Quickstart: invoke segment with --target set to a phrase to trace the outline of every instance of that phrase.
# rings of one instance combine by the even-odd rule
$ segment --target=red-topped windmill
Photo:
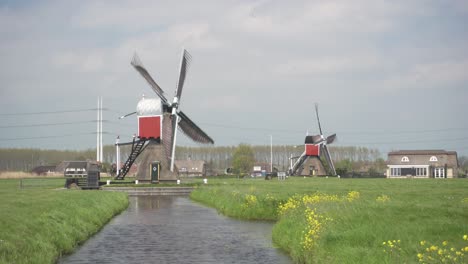
[[[289,175],[327,175],[321,159],[320,158],[323,152],[329,168],[329,174],[336,175],[336,171],[327,146],[328,144],[332,144],[336,139],[336,134],[332,134],[326,138],[323,135],[319,118],[318,109],[318,105],[316,102],[315,106],[315,110],[320,134],[312,136],[307,135],[305,139],[305,150],[301,155],[297,157],[291,158],[291,163],[292,163],[292,159],[297,159],[294,164],[291,165],[289,171]],[[308,164],[311,168],[304,173],[304,165]]]
[[[169,102],[160,86],[154,80],[145,68],[137,55],[135,53],[131,64],[143,77],[158,96],[157,98],[143,98],[138,102],[137,111],[121,117],[123,118],[136,113],[138,116],[138,133],[133,142],[125,143],[119,143],[119,145],[132,144],[132,151],[126,162],[119,171],[115,179],[123,179],[138,156],[146,149],[145,153],[141,159],[141,163],[140,168],[137,174],[137,179],[144,180],[149,180],[149,163],[155,161],[161,162],[161,180],[175,180],[177,176],[174,166],[177,134],[177,130],[179,129],[192,140],[199,143],[208,144],[212,144],[215,142],[179,109],[180,105],[182,92],[188,70],[191,60],[191,55],[183,48],[179,76],[173,101]]]

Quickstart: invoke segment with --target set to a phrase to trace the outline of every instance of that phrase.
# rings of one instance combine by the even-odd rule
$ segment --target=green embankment
[[[245,180],[230,179],[210,180],[208,185],[201,186],[192,192],[191,198],[213,207],[223,214],[243,219],[267,219],[276,221],[273,231],[273,240],[276,245],[289,253],[295,262],[302,263],[468,263],[468,179],[348,179],[326,178],[290,178],[285,181]]]
[[[54,263],[59,256],[73,251],[75,247],[101,229],[112,217],[121,212],[128,206],[127,194],[114,192],[67,190],[57,190],[58,187],[63,187],[64,179],[46,179],[42,181],[35,180],[33,184],[25,180],[24,189],[20,189],[20,180],[0,180],[0,263]]]

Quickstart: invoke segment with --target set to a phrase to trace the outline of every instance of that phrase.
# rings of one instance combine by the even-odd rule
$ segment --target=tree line
[[[80,160],[96,160],[96,149],[78,150],[55,150],[33,149],[20,149],[10,148],[8,149],[0,149],[0,171],[30,171],[37,166],[46,165],[58,165],[61,161]],[[385,158],[377,149],[354,146],[329,146],[331,156],[337,168],[349,171],[359,171],[372,169],[377,171],[382,172],[386,169]],[[237,146],[203,146],[197,147],[177,146],[176,151],[176,159],[181,160],[189,159],[206,161],[209,165],[211,169],[217,173],[222,173],[227,168],[232,167],[233,163],[233,155],[237,148],[244,144]],[[274,167],[280,171],[286,171],[290,165],[290,159],[301,155],[304,150],[304,146],[284,145],[248,145],[252,150],[254,157],[254,162],[259,165],[269,165],[272,159]],[[103,147],[104,168],[116,162],[116,150],[114,145],[107,145]],[[131,146],[121,146],[121,162],[124,162],[131,153]],[[459,167],[466,171],[468,168],[468,158],[462,155],[459,159]]]
[[[76,160],[96,160],[96,149],[78,150],[61,150],[27,149],[5,148],[0,150],[0,171],[30,171],[32,168],[43,165],[56,165],[63,161]],[[204,160],[210,164],[215,170],[221,170],[232,166],[232,157],[237,146],[226,146],[190,147],[178,146],[176,149],[176,159],[183,159]],[[270,164],[272,157],[274,166],[281,170],[286,170],[289,165],[291,157],[297,157],[304,151],[303,147],[298,147],[290,145],[283,145],[265,146],[259,145],[257,146],[251,146],[257,163]],[[377,149],[370,149],[363,147],[330,147],[330,151],[333,160],[338,161],[345,159],[355,162],[368,161],[373,161],[382,156]],[[104,163],[112,164],[116,162],[116,150],[114,145],[107,145],[103,147],[103,153]],[[131,146],[123,146],[120,148],[121,154],[121,163],[131,154]]]

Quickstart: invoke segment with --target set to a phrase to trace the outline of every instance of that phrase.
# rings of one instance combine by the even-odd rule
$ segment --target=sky
[[[117,135],[124,141],[129,141],[137,130],[136,117],[119,120],[119,116],[134,111],[141,96],[156,97],[147,83],[129,64],[135,52],[171,101],[175,90],[182,48],[186,48],[192,55],[192,62],[182,95],[180,109],[215,140],[215,146],[230,146],[245,143],[255,145],[302,145],[306,134],[319,134],[313,105],[318,102],[321,124],[325,136],[335,133],[339,136],[335,146],[360,146],[379,149],[383,155],[392,150],[413,149],[441,149],[457,151],[459,155],[468,155],[468,63],[468,2],[428,0],[400,1],[363,0],[291,1],[124,1],[0,1],[0,148],[85,149],[96,147],[96,109],[98,96],[103,96],[104,144],[113,144]],[[181,135],[177,145],[198,146]]]

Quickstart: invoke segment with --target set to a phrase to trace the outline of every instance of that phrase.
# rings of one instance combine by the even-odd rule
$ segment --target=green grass
[[[124,210],[128,205],[127,195],[123,193],[96,191],[87,191],[56,189],[64,186],[64,179],[48,179],[45,184],[30,184],[28,188],[20,189],[20,180],[0,180],[0,233],[0,263],[54,263],[60,255],[71,253],[76,247],[98,231],[114,216]]]
[[[468,241],[462,239],[463,235],[468,234],[468,179],[380,179],[290,178],[286,181],[244,180],[234,180],[230,179],[212,180],[205,186],[200,186],[191,194],[191,198],[218,209],[221,213],[234,217],[245,219],[264,219],[276,221],[273,231],[273,239],[275,244],[290,254],[296,263],[418,263],[417,253],[423,252],[428,245],[441,245],[443,241],[448,241],[448,247],[453,247],[458,250],[468,245]],[[278,214],[278,206],[287,202],[288,198],[297,195],[302,196],[307,194],[336,195],[343,201],[335,202],[322,202],[304,205],[283,214]],[[305,248],[303,242],[308,225],[305,215],[305,208],[315,209],[318,214],[333,219],[328,221],[321,220],[321,230],[312,248]],[[389,240],[400,240],[400,251],[391,255],[382,243]],[[358,191],[361,197],[350,202],[345,199],[350,191]],[[388,201],[382,202],[375,200],[382,195],[389,197]],[[458,259],[455,263],[468,263],[468,251],[464,260]],[[425,247],[419,246],[422,240],[428,241]]]

